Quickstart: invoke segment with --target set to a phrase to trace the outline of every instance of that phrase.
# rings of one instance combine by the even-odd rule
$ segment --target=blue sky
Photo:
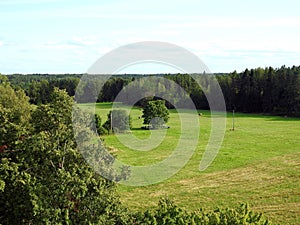
[[[235,0],[180,0],[164,1],[112,0],[108,1],[96,0],[77,1],[65,0],[0,0],[0,73],[6,74],[17,73],[84,73],[95,61],[106,53],[120,46],[139,41],[161,41],[173,43],[189,50],[200,58],[209,67],[212,72],[230,72],[234,70],[240,71],[249,68],[272,66],[274,67],[300,65],[300,2],[295,0],[276,1],[264,0],[239,1]],[[148,64],[130,67],[125,72],[147,73],[152,72],[174,72],[173,68]]]

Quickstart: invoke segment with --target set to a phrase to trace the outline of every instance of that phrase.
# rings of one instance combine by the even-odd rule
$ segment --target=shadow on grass
[[[146,129],[138,128],[132,128],[129,130],[134,131],[139,131],[144,130]]]
[[[286,117],[278,116],[274,116],[266,119],[269,121],[279,121],[294,122],[300,122],[300,117]]]

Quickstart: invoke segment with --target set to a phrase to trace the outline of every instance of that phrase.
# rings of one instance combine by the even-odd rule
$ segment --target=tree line
[[[51,101],[50,97],[54,89],[56,87],[60,89],[65,89],[70,97],[75,95],[76,88],[81,78],[82,74],[62,74],[58,75],[52,74],[31,74],[25,75],[19,74],[7,75],[8,80],[11,84],[14,89],[20,89],[24,90],[26,94],[30,99],[30,103],[38,105],[39,104],[45,104]]]
[[[248,70],[248,69],[241,73],[234,72],[228,75],[221,75],[217,77],[222,88],[228,109],[235,109],[241,112],[254,112],[281,115],[289,115],[300,116],[300,67],[287,67],[283,66],[278,69],[274,69],[271,67],[263,69],[261,68]]]
[[[275,69],[271,67],[265,68],[247,69],[239,74],[235,71],[231,73],[221,74],[214,75],[218,81],[223,93],[226,105],[228,111],[235,110],[240,112],[255,113],[261,113],[277,115],[283,115],[300,116],[300,66],[287,67],[283,66],[280,68]],[[77,93],[81,94],[86,97],[81,99],[85,102],[95,101],[102,102],[113,102],[122,90],[122,96],[118,99],[124,103],[144,106],[146,101],[167,98],[173,101],[166,100],[166,105],[169,109],[175,106],[180,107],[185,107],[185,98],[191,98],[197,109],[210,109],[206,96],[213,88],[212,76],[200,74],[191,76],[187,74],[158,74],[154,75],[143,76],[133,75],[123,75],[113,76],[103,84],[96,79],[92,82],[88,82],[84,85],[77,89]],[[49,102],[49,96],[55,87],[66,90],[70,97],[74,95],[79,82],[82,75],[9,75],[8,77],[12,85],[16,89],[24,89],[29,98],[31,103],[38,104]],[[143,97],[144,93],[158,95],[148,99]],[[134,98],[129,94],[133,93],[140,98],[137,102],[132,102]],[[202,87],[199,86],[195,79],[201,78]],[[145,79],[145,77],[152,78],[158,77],[165,78],[160,80],[152,79]],[[98,90],[100,86],[102,87],[100,91]],[[166,79],[170,81],[166,83]],[[179,87],[183,87],[182,91]]]

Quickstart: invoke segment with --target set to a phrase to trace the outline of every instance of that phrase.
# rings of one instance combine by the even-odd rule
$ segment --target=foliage
[[[65,89],[70,97],[75,95],[76,88],[79,82],[81,75],[75,74],[72,75],[68,74],[58,75],[50,74],[52,75],[46,74],[30,74],[25,76],[20,74],[16,74],[7,76],[12,85],[13,88],[18,89],[23,89],[30,98],[30,103],[37,104],[45,104],[51,102],[51,94],[55,87],[61,89]]]
[[[110,168],[114,158],[107,160],[109,155],[102,151],[101,143],[93,144],[95,151],[90,153],[95,155],[100,152],[95,160],[105,169],[112,179],[108,180],[95,173],[93,169],[86,162],[76,148],[71,121],[71,114],[73,102],[65,91],[54,89],[50,104],[38,106],[33,113],[31,122],[32,128],[25,138],[16,142],[14,146],[9,145],[8,149],[0,153],[1,158],[0,191],[0,220],[2,224],[116,224],[123,219],[124,210],[121,206],[115,191],[115,186],[112,180],[126,179],[126,175],[119,175]],[[81,144],[83,155],[91,149],[83,147],[91,146],[92,140],[90,134],[89,123],[86,127],[81,127],[80,133],[86,137]],[[1,83],[1,89],[6,90],[13,96],[19,92],[12,92],[9,84]],[[6,105],[4,109],[13,109],[17,115],[24,112],[22,108]],[[15,123],[19,124],[20,118],[16,117]],[[16,139],[16,135],[12,133],[11,139]],[[1,143],[7,140],[1,137]],[[1,103],[6,95],[1,96]]]
[[[25,94],[23,90],[14,91],[10,84],[5,76],[0,76],[0,146],[7,146],[7,148],[13,148],[17,142],[25,136],[28,132],[29,127],[30,113],[33,107],[28,103],[29,98]]]
[[[281,115],[299,115],[299,112],[297,108],[300,104],[299,98],[300,76],[300,67],[287,68],[284,66],[278,69],[274,69],[271,67],[263,69],[262,68],[247,70],[239,74],[235,72],[230,74],[227,76],[219,76],[218,79],[222,88],[225,97],[228,110],[234,109],[241,112],[260,112]]]
[[[164,79],[150,79],[156,76],[148,76],[149,79],[145,79],[145,76],[131,75],[127,75],[113,76],[105,82],[97,98],[97,94],[102,81],[94,76],[85,80],[85,84],[76,89],[78,85],[81,75],[11,75],[7,76],[15,89],[24,89],[27,94],[30,98],[30,102],[35,104],[48,103],[55,86],[61,89],[66,89],[70,96],[74,96],[76,90],[79,95],[82,102],[107,102],[114,101],[122,89],[123,93],[119,100],[126,104],[144,106],[144,92],[152,95],[154,99],[158,96],[167,97],[164,99],[172,99],[172,104],[165,102],[168,108],[178,107],[185,108],[185,99],[189,97],[193,100],[197,109],[210,109],[205,94],[209,94],[213,88],[209,75],[205,77],[201,74],[191,76],[187,74],[156,75],[157,78],[161,76],[175,82],[165,82]],[[235,72],[223,74],[216,74],[217,79],[223,92],[228,111],[234,109],[239,112],[262,113],[280,115],[285,115],[300,116],[300,67],[283,67],[275,69],[271,67],[265,68],[247,69],[240,73]],[[135,93],[136,97],[141,100],[137,102],[132,102],[132,98],[128,97],[131,93]],[[202,87],[200,87],[194,79],[201,79]],[[183,88],[187,93],[182,93],[176,84]],[[128,87],[130,83],[131,88]]]
[[[247,204],[242,204],[235,209],[222,209],[218,208],[213,211],[205,211],[202,209],[192,212],[188,212],[177,206],[173,202],[166,198],[160,200],[157,207],[153,210],[148,210],[143,213],[136,213],[136,224],[171,225],[175,224],[178,225],[184,225],[186,224],[195,225],[248,225],[252,224],[259,225],[267,225],[272,223],[262,217],[262,214],[256,213],[250,210]]]
[[[112,77],[104,84],[102,89],[101,90],[98,98],[98,102],[109,102],[114,101],[118,94],[123,88],[125,86],[131,81],[131,78],[126,78],[125,76],[123,77]]]
[[[107,120],[103,126],[106,130],[111,130],[111,127],[114,133],[124,132],[130,130],[131,126],[131,118],[128,114],[126,110],[118,109],[114,109],[116,110],[111,110],[108,114]]]
[[[143,114],[142,116],[144,119],[144,124],[150,125],[155,129],[159,128],[167,122],[169,118],[169,112],[166,106],[165,105],[165,101],[161,100],[157,100],[153,101],[148,101],[146,105],[143,110]]]
[[[99,114],[95,114],[95,126],[97,127],[95,127],[98,134],[100,135],[104,135],[108,134],[108,130],[103,127],[102,124],[101,118]]]

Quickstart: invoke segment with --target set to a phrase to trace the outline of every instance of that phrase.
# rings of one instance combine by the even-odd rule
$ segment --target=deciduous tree
[[[169,118],[169,112],[166,106],[165,105],[165,101],[163,100],[157,100],[153,101],[148,101],[146,105],[143,110],[143,114],[142,116],[144,119],[144,124],[149,125],[156,129],[159,128],[167,122]]]

